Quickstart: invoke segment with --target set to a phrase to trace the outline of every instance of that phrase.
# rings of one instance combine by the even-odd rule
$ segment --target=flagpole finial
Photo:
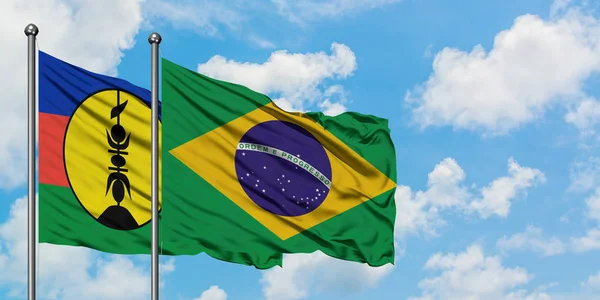
[[[155,32],[151,34],[150,35],[148,39],[148,40],[150,44],[160,44],[162,40],[161,35]]]
[[[31,35],[35,36],[39,33],[39,29],[38,28],[35,24],[31,23],[25,27],[24,32],[26,36],[31,36]]]

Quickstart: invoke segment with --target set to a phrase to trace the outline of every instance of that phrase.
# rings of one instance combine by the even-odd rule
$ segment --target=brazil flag
[[[380,266],[394,261],[393,229],[395,218],[394,196],[396,175],[395,153],[386,120],[356,113],[345,113],[333,118],[319,113],[290,113],[279,108],[266,96],[239,85],[213,79],[184,68],[166,59],[162,59],[162,185],[161,240],[166,250],[171,249],[190,254],[204,252],[218,259],[231,262],[252,265],[262,269],[281,264],[282,253],[308,253],[319,250],[332,257]]]

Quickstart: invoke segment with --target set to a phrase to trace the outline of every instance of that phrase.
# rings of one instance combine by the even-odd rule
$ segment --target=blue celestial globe
[[[274,214],[282,216],[300,216],[313,211],[323,203],[327,196],[331,187],[332,171],[328,156],[324,148],[312,134],[297,124],[283,121],[268,121],[256,125],[246,132],[241,139],[238,145],[235,156],[235,167],[238,180],[245,192],[252,201],[262,208]]]

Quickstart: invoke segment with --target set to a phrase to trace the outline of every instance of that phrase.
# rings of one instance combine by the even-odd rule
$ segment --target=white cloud
[[[380,7],[397,2],[402,0],[316,0],[300,1],[278,0],[257,1],[237,0],[220,1],[216,0],[145,0],[144,14],[147,19],[144,25],[150,29],[158,22],[166,21],[176,28],[190,30],[202,35],[223,37],[225,32],[232,33],[257,47],[265,49],[272,49],[276,47],[275,43],[257,34],[252,25],[252,19],[259,17],[263,21],[267,20],[274,15],[284,16],[288,21],[304,27],[307,21],[334,17]],[[276,18],[274,22],[280,22],[280,18]]]
[[[436,229],[445,225],[445,221],[439,215],[441,211],[452,209],[461,211],[465,213],[478,213],[481,218],[486,218],[492,215],[503,217],[508,215],[512,201],[520,194],[525,195],[524,190],[544,181],[544,174],[539,170],[521,166],[511,157],[508,161],[508,176],[498,178],[478,191],[472,191],[463,182],[466,176],[464,171],[453,158],[447,158],[435,166],[434,170],[428,175],[427,190],[414,192],[407,186],[399,186],[396,191],[396,203],[397,207],[396,224],[396,233],[400,238],[407,234],[422,232],[428,235],[436,235]]]
[[[429,236],[437,235],[436,229],[445,225],[444,220],[438,217],[438,210],[435,206],[431,206],[425,192],[418,191],[414,196],[409,186],[398,186],[395,193],[396,209],[395,235],[401,238],[409,234],[414,233],[422,232]]]
[[[437,276],[423,279],[418,283],[423,293],[419,298],[409,298],[414,300],[421,299],[445,299],[450,300],[457,299],[550,299],[545,293],[536,292],[529,294],[523,290],[513,290],[526,284],[534,277],[521,267],[510,268],[503,266],[500,256],[485,256],[480,245],[470,245],[464,252],[458,254],[452,253],[444,254],[438,253],[431,256],[425,265],[425,270],[438,271],[442,272]]]
[[[596,250],[600,250],[600,229],[595,229],[595,228],[587,231],[586,235],[582,237],[575,238],[571,238],[571,242],[573,250],[578,253],[586,252]]]
[[[587,209],[586,215],[589,218],[596,221],[600,224],[600,187],[597,187],[594,193],[588,197],[585,201]]]
[[[521,290],[516,292],[512,292],[508,294],[503,297],[503,300],[553,300],[551,299],[559,300],[554,297],[554,296],[542,291],[535,291],[531,293],[526,292],[528,291],[522,290]],[[582,300],[584,299],[576,298],[575,299]]]
[[[410,233],[416,233],[421,231],[428,235],[436,235],[436,229],[446,224],[439,216],[439,211],[455,207],[463,207],[470,196],[468,189],[460,184],[465,179],[465,173],[455,160],[451,158],[446,158],[437,164],[432,172],[428,174],[427,191],[422,191],[412,192],[410,187],[401,185],[397,187],[395,196],[396,202],[396,214],[395,233],[400,238]]]
[[[194,300],[227,300],[227,295],[225,291],[217,286],[211,286],[211,287],[203,292],[199,298],[195,298]]]
[[[550,10],[550,15],[554,17],[555,16],[560,13],[565,11],[569,6],[571,4],[572,0],[555,0],[552,4]]]
[[[0,187],[9,188],[21,184],[25,181],[26,145],[26,64],[26,37],[23,31],[28,23],[33,22],[39,27],[38,44],[40,49],[51,54],[92,71],[114,75],[124,51],[132,47],[142,19],[141,6],[142,0],[122,1],[116,0],[94,1],[46,0],[21,1],[17,0],[2,0],[0,4],[0,10],[3,16],[0,20],[0,38],[7,47],[3,47],[0,53],[3,61],[0,70],[0,88],[4,93],[0,101],[4,114],[0,122],[0,140],[4,141],[0,145]],[[111,14],[106,14],[106,7],[111,7]]]
[[[171,272],[175,271],[175,259],[171,257],[165,262],[160,264],[159,267],[159,271],[161,275],[164,274],[173,273]]]
[[[568,189],[570,191],[576,191],[583,192],[591,190],[595,188],[600,185],[600,157],[590,157],[584,161],[577,161],[571,166],[570,175],[571,184]]]
[[[346,45],[335,43],[331,45],[332,54],[328,55],[323,52],[301,54],[284,51],[274,51],[267,61],[261,64],[253,63],[241,63],[216,55],[205,63],[198,66],[198,72],[218,79],[236,83],[246,86],[258,92],[270,95],[275,104],[284,110],[292,112],[307,112],[306,107],[316,103],[316,107],[326,115],[335,116],[348,110],[345,105],[347,102],[346,93],[342,85],[337,84],[329,85],[324,84],[325,80],[331,79],[338,80],[351,76],[356,68],[356,59],[353,52]]]
[[[343,44],[333,43],[331,47],[331,55],[322,52],[310,53],[292,53],[282,50],[273,52],[265,63],[242,63],[227,59],[219,55],[214,56],[206,62],[198,66],[198,72],[215,78],[243,85],[263,94],[267,94],[274,98],[284,99],[282,107],[292,106],[294,110],[304,110],[304,106],[309,106],[318,101],[323,102],[327,99],[339,94],[339,87],[333,86],[324,86],[323,80],[340,80],[352,75],[357,67],[355,55],[350,48]],[[326,104],[325,108],[334,107],[333,113],[342,110],[335,104],[344,105],[341,101]]]
[[[517,17],[512,27],[497,34],[492,49],[488,52],[480,45],[475,46],[471,52],[446,47],[437,54],[433,63],[433,72],[427,81],[407,94],[405,100],[413,105],[413,120],[422,127],[451,125],[457,129],[480,131],[485,135],[505,134],[533,120],[542,118],[545,111],[557,104],[568,106],[584,99],[583,84],[593,73],[600,71],[600,21],[592,16],[584,15],[582,10],[571,8],[565,9],[565,1],[560,1],[554,5],[555,16],[545,21],[538,16],[528,14]],[[581,125],[590,124],[589,118],[596,113],[583,112],[573,114],[568,119]],[[584,106],[595,106],[587,102]]]
[[[60,299],[148,299],[150,286],[147,273],[139,267],[135,266],[133,262],[127,258],[120,256],[115,256],[106,261],[98,258],[95,266],[97,269],[96,275],[88,271],[89,267],[86,269],[81,268],[81,265],[73,266],[77,271],[82,273],[83,277],[78,279],[74,278],[67,282],[57,274],[64,276],[65,272],[52,272],[53,281],[52,286],[56,295],[60,295]],[[69,259],[62,254],[54,253],[56,254],[43,254],[51,257],[59,257]],[[58,251],[62,252],[62,248],[54,247]],[[123,280],[115,280],[115,278],[123,278]],[[49,278],[42,278],[42,280]]]
[[[276,47],[274,43],[270,41],[255,35],[251,35],[248,39],[249,39],[249,41],[260,48],[267,49],[272,49]]]
[[[584,288],[596,290],[600,291],[600,271],[599,271],[594,275],[590,275],[586,281],[582,283],[582,285]]]
[[[339,85],[334,85],[326,89],[324,95],[326,98],[320,103],[318,103],[318,106],[325,115],[331,116],[335,116],[340,114],[346,112],[345,104],[347,101],[345,92],[343,86]]]
[[[432,56],[433,55],[432,50],[433,48],[433,44],[429,44],[431,45],[428,45],[424,52],[423,56],[426,58],[428,58]]]
[[[585,214],[588,219],[595,221],[598,226],[597,228],[592,228],[587,231],[586,235],[581,237],[571,238],[571,244],[574,251],[579,253],[597,250],[600,250],[600,187],[597,187],[594,192],[585,200],[586,206],[586,212]]]
[[[102,257],[98,252],[87,248],[39,244],[38,269],[38,292],[40,297],[57,298],[65,300],[92,299],[130,300],[137,299],[147,299],[150,295],[150,281],[147,268],[138,267],[126,256],[111,255]],[[13,294],[22,295],[25,291],[25,286],[27,282],[27,242],[26,238],[27,204],[26,198],[20,198],[15,201],[10,210],[9,219],[0,225],[0,285],[10,288]],[[173,261],[169,261],[163,268],[163,276],[174,270]]]
[[[279,98],[273,99],[273,102],[280,108],[286,111],[291,112],[305,112],[305,110],[294,106],[294,105],[291,101],[286,98],[281,97],[283,98]]]
[[[306,0],[302,1],[288,0],[271,0],[275,5],[280,14],[286,17],[291,21],[300,25],[304,25],[306,21],[326,17],[337,17],[344,14],[353,13],[362,10],[372,9],[399,2],[401,0]]]
[[[562,241],[555,237],[549,237],[551,238],[544,237],[542,229],[534,226],[528,226],[525,232],[515,234],[509,237],[504,236],[497,241],[497,246],[501,251],[522,250],[530,250],[545,256],[550,256],[562,254],[566,251],[566,247]]]
[[[276,46],[273,42],[253,34],[248,37],[249,41],[260,48],[265,49],[271,49],[276,48]]]
[[[376,268],[363,264],[335,259],[318,251],[310,254],[293,254],[284,256],[283,268],[277,267],[263,272],[261,282],[266,300],[288,300],[303,299],[312,294],[326,292],[333,292],[352,293],[376,286],[380,280],[389,274],[394,269],[393,265],[389,264]]]
[[[340,114],[346,112],[346,108],[343,104],[339,103],[332,103],[328,98],[321,103],[319,103],[318,107],[320,108],[325,115],[331,116],[335,116]]]
[[[226,5],[224,2],[211,0],[192,0],[176,1],[154,0],[148,0],[144,6],[144,12],[146,17],[154,21],[160,21],[165,20],[169,22],[176,28],[181,28],[195,31],[201,34],[212,36],[219,34],[219,26],[224,26],[231,30],[236,30],[242,27],[242,23],[246,20],[243,13],[239,9],[240,1],[230,1]]]
[[[218,35],[221,26],[234,31],[241,31],[247,27],[251,19],[248,10],[261,15],[269,15],[275,13],[286,17],[289,21],[302,26],[306,25],[306,21],[324,18],[338,17],[343,15],[381,7],[402,1],[400,0],[309,0],[301,1],[279,0],[261,1],[229,0],[225,6],[222,1],[212,0],[147,0],[144,9],[146,17],[155,21],[166,20],[176,27],[193,30],[206,35]],[[254,35],[249,35],[247,40],[265,48],[273,48],[272,43]]]
[[[600,102],[594,99],[588,98],[579,103],[576,109],[571,111],[565,116],[565,120],[569,123],[571,123],[581,130],[589,130],[595,126],[596,124],[600,123]]]
[[[516,194],[521,192],[525,193],[526,189],[531,187],[539,183],[545,182],[545,176],[540,170],[520,166],[513,158],[510,158],[508,164],[508,176],[502,177],[495,180],[488,186],[483,188],[481,192],[483,197],[470,203],[469,209],[478,212],[482,218],[486,218],[493,214],[503,217],[507,217],[511,204],[510,200],[516,198]]]

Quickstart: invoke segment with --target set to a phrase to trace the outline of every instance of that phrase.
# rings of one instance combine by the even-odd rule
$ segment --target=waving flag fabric
[[[151,228],[148,224],[151,218],[150,203],[150,163],[151,159],[150,142],[150,92],[121,79],[93,73],[60,60],[46,53],[39,51],[39,242],[90,247],[107,252],[129,254],[150,253]]]
[[[394,261],[393,228],[394,222],[395,156],[386,119],[349,112],[332,118],[319,113],[289,113],[278,108],[268,97],[242,86],[209,78],[162,59],[162,107],[159,113],[161,134],[159,168],[160,250],[163,255],[194,255],[204,252],[217,259],[264,269],[282,264],[282,253],[307,253],[319,250],[333,257],[380,266]],[[110,253],[131,254],[149,254],[151,235],[150,189],[151,159],[150,142],[151,128],[150,92],[121,79],[93,73],[40,52],[39,173],[39,242],[87,247]]]
[[[320,250],[330,256],[377,266],[394,262],[393,230],[395,215],[394,193],[395,187],[395,155],[386,120],[356,113],[346,113],[332,118],[319,113],[290,113],[279,108],[266,96],[239,85],[217,80],[186,69],[168,60],[162,59],[163,137],[164,219],[177,212],[177,218],[169,220],[169,226],[195,241],[179,240],[174,236],[166,237],[165,243],[176,248],[188,248],[189,252],[204,251],[218,259],[265,268],[281,262],[281,253],[305,253]]]

